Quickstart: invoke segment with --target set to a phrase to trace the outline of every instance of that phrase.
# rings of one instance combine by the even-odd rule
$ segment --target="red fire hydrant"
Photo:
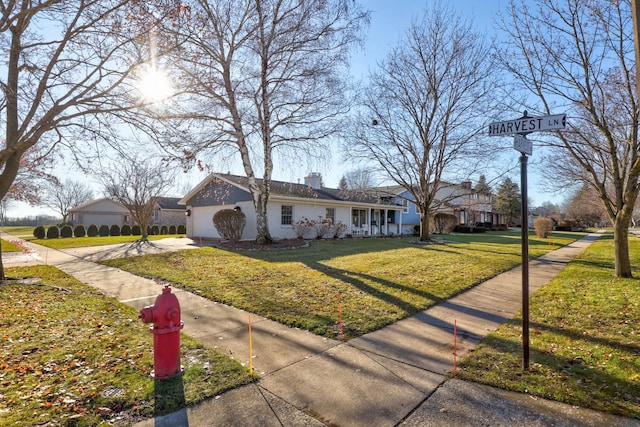
[[[162,291],[162,294],[157,297],[154,305],[141,308],[139,317],[145,323],[154,323],[150,330],[154,335],[154,369],[151,374],[153,378],[158,380],[167,379],[181,374],[180,355],[180,331],[184,325],[181,320],[180,307],[177,297],[171,293],[171,289],[169,285],[165,285]]]

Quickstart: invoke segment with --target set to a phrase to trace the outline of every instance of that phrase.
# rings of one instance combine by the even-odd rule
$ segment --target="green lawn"
[[[2,343],[0,357],[0,426],[67,425],[71,426],[130,425],[137,420],[177,410],[253,380],[252,374],[237,362],[211,349],[204,348],[195,340],[183,335],[181,342],[181,361],[185,369],[181,377],[163,382],[152,380],[149,375],[153,364],[153,336],[137,316],[137,311],[82,284],[51,266],[6,269],[7,277],[38,277],[34,284],[0,284],[0,339]],[[122,421],[113,421],[120,416]]]
[[[22,238],[33,239],[33,231],[35,227],[31,226],[4,226],[0,228],[0,230],[18,237]]]
[[[0,242],[1,246],[1,249],[3,253],[7,252],[20,252],[21,250],[19,247],[13,244],[12,243],[2,239]]]
[[[482,342],[459,366],[458,377],[491,385],[629,417],[640,418],[640,282],[636,279],[614,279],[612,234],[608,234],[593,244],[554,279],[532,296],[530,304],[530,371],[522,372],[522,329],[520,316],[506,323]],[[629,242],[635,276],[640,276],[640,239],[632,237]]]
[[[313,241],[307,249],[234,252],[210,248],[106,261],[107,265],[115,266],[145,277],[166,279],[177,286],[216,301],[228,304],[292,326],[304,328],[317,334],[335,338],[339,330],[338,295],[340,291],[344,336],[348,339],[373,331],[426,308],[519,264],[521,260],[520,234],[513,232],[493,232],[484,234],[453,234],[445,236],[444,245],[418,245],[416,238],[357,239]],[[530,256],[537,256],[582,237],[583,233],[555,233],[548,239],[538,239],[532,234],[530,238]]]

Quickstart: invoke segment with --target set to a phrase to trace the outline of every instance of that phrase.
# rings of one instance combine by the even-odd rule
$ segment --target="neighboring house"
[[[127,223],[133,226],[133,220],[128,209],[119,203],[107,198],[102,198],[79,205],[69,211],[68,222],[74,226],[81,224],[87,226],[94,224],[97,226],[106,225],[110,226],[115,224],[121,226]],[[159,197],[156,202],[153,216],[150,221],[149,225],[186,225],[185,211],[185,207],[178,204],[179,198],[173,198]]]
[[[437,212],[450,214],[456,217],[459,225],[472,225],[478,223],[505,224],[504,215],[492,210],[492,195],[476,191],[472,188],[470,180],[459,184],[443,183],[436,193]],[[418,207],[413,201],[413,197],[403,186],[388,186],[386,187],[378,187],[367,191],[380,193],[394,198],[394,203],[403,206],[401,217],[402,234],[412,234],[415,227],[420,225],[420,215]]]
[[[154,209],[153,219],[152,219],[151,224],[166,225],[168,226],[173,225],[186,225],[186,207],[177,203],[182,199],[178,198],[158,197],[156,201],[156,205]]]
[[[106,225],[110,226],[114,224],[121,226],[126,223],[130,222],[130,213],[123,205],[106,198],[93,200],[77,206],[69,210],[68,222],[73,226],[81,224],[87,227],[93,223],[97,226]]]
[[[276,181],[271,182],[269,201],[267,211],[270,233],[273,238],[297,238],[293,225],[304,218],[315,221],[329,219],[334,224],[341,223],[347,226],[345,233],[354,236],[369,236],[399,234],[402,229],[400,212],[403,208],[395,204],[393,198],[379,198],[363,192],[323,188],[320,174],[313,173],[305,178],[305,184],[299,184]],[[214,173],[207,177],[178,203],[187,207],[187,237],[221,238],[213,224],[213,215],[220,210],[239,208],[246,216],[247,221],[242,237],[245,240],[257,239],[256,215],[248,185],[248,178],[240,176]],[[258,185],[262,185],[262,180],[258,180]]]

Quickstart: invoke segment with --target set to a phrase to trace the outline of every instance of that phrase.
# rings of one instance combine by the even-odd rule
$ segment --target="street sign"
[[[531,156],[532,154],[532,142],[523,135],[515,134],[514,137],[514,149],[524,154]]]
[[[499,136],[515,134],[526,134],[531,132],[557,130],[566,128],[566,114],[560,114],[558,115],[554,115],[535,117],[526,117],[518,119],[500,122],[491,123],[488,130],[489,136]]]

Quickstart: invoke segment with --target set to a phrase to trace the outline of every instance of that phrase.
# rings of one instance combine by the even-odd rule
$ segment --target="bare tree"
[[[574,220],[579,223],[589,226],[596,226],[601,223],[602,219],[606,217],[602,203],[598,195],[591,186],[585,183],[581,188],[576,191],[568,200],[566,204],[567,215],[567,219]]]
[[[430,231],[429,221],[441,204],[447,202],[436,198],[447,182],[466,181],[476,170],[477,162],[492,151],[487,143],[481,148],[477,145],[479,133],[489,114],[497,109],[492,105],[497,89],[497,77],[491,61],[494,56],[481,35],[473,31],[472,24],[450,8],[437,4],[425,12],[421,19],[413,22],[396,48],[392,49],[385,60],[378,64],[378,70],[370,76],[362,101],[362,113],[356,118],[356,129],[345,150],[347,154],[364,162],[374,162],[374,166],[384,176],[406,189],[421,214],[420,240],[428,240]]]
[[[105,193],[108,197],[126,207],[129,211],[133,220],[140,226],[142,235],[141,240],[146,241],[148,237],[147,229],[153,216],[157,198],[162,196],[173,184],[176,175],[165,163],[148,160],[141,160],[134,158],[121,159],[117,162],[113,162],[111,167],[105,168],[100,172],[100,179],[104,187]]]
[[[83,182],[68,179],[61,183],[57,180],[48,181],[46,188],[46,195],[42,198],[41,203],[59,213],[62,217],[62,222],[66,224],[69,210],[77,206],[93,199],[93,192],[89,186]]]
[[[360,169],[353,170],[348,172],[344,176],[346,180],[347,188],[353,190],[365,190],[377,186],[377,181],[375,177],[373,172],[369,169],[360,168]]]
[[[197,161],[198,156],[208,155],[217,159],[240,158],[246,175],[257,217],[257,240],[262,243],[271,242],[267,214],[274,158],[302,158],[313,154],[322,155],[328,151],[323,142],[325,138],[340,131],[340,117],[347,109],[345,102],[347,89],[343,78],[350,47],[359,41],[361,29],[369,17],[351,0],[273,0],[195,0],[190,2],[190,18],[177,25],[189,40],[180,53],[185,79],[193,90],[191,102],[185,105],[182,115],[201,122],[196,126],[181,128],[173,146],[183,160]],[[186,142],[187,131],[190,136],[191,145]]]
[[[24,157],[31,149],[46,158],[58,147],[68,147],[74,156],[93,151],[91,146],[80,148],[80,143],[96,143],[95,147],[117,146],[123,135],[113,129],[113,116],[139,110],[135,87],[136,71],[150,59],[149,35],[162,17],[157,15],[171,0],[152,2],[131,2],[127,0],[41,0],[37,1],[5,1],[0,8],[0,48],[3,64],[0,70],[0,129],[4,134],[4,140],[0,145],[0,199],[7,195],[25,165]],[[4,278],[4,271],[0,262],[0,279]],[[107,114],[111,119],[103,120]]]
[[[633,26],[630,0],[611,1],[605,0],[584,1],[580,0],[511,0],[508,15],[501,25],[507,37],[503,49],[496,56],[503,59],[506,67],[530,96],[531,103],[527,109],[535,115],[567,113],[568,130],[556,133],[555,138],[544,139],[550,149],[547,159],[556,184],[565,185],[587,183],[597,192],[614,227],[615,273],[618,277],[632,277],[628,243],[628,231],[638,193],[640,172],[639,110],[637,102]]]

